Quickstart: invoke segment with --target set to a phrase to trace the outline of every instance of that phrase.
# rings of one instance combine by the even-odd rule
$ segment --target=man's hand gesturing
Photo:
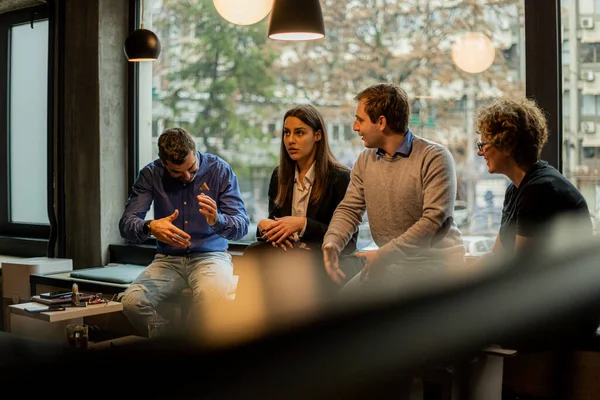
[[[177,218],[179,213],[177,209],[169,216],[161,219],[153,220],[149,225],[151,233],[160,241],[167,244],[178,247],[186,247],[190,245],[191,236],[171,223]]]
[[[215,225],[218,219],[218,215],[217,204],[212,198],[202,193],[197,196],[198,204],[200,207],[199,212],[205,216],[207,223],[211,226]]]
[[[340,285],[346,277],[345,273],[340,269],[339,264],[339,254],[340,252],[336,245],[332,243],[325,243],[322,247],[323,255],[324,259],[324,263],[326,271],[330,277],[336,284]]]

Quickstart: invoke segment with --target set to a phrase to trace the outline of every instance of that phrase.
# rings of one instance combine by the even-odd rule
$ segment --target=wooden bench
[[[48,291],[48,287],[63,289],[71,289],[74,282],[77,283],[82,291],[107,294],[117,294],[122,292],[129,287],[130,283],[144,270],[145,266],[132,264],[108,264],[107,266],[84,269],[61,273],[53,274],[32,274],[30,277],[30,287],[32,295]],[[235,297],[235,293],[239,276],[235,275],[228,295],[228,299],[233,300]],[[182,295],[187,296],[191,295],[191,290],[187,288],[182,291]],[[98,271],[100,274],[93,274]],[[110,273],[114,271],[114,275]]]

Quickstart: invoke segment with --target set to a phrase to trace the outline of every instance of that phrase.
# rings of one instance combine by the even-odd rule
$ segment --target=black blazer
[[[337,206],[343,199],[350,181],[350,170],[344,168],[336,167],[330,174],[330,183],[321,197],[316,204],[312,203],[308,204],[306,216],[307,220],[306,230],[303,236],[302,241],[308,244],[313,249],[320,249],[323,243],[323,239],[334,212]],[[280,208],[276,206],[275,201],[278,190],[278,166],[273,171],[269,186],[268,196],[269,202],[269,219],[273,219],[277,217],[291,216],[291,212],[294,186],[292,184],[289,188],[284,205]],[[341,253],[344,254],[349,254],[355,251],[358,233],[358,229]],[[257,239],[261,236],[257,228]]]

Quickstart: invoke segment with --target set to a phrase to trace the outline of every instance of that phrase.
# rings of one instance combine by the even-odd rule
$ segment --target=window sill
[[[156,253],[156,246],[154,240],[149,240],[142,244],[113,244],[109,245],[109,259],[110,263],[145,265],[149,265],[153,260]],[[248,245],[247,243],[240,243],[230,242],[228,252],[234,256],[241,256]]]
[[[4,236],[0,236],[0,254],[8,256],[29,258],[30,257],[43,257],[47,256],[48,246],[49,241],[46,239],[40,239],[24,238]]]

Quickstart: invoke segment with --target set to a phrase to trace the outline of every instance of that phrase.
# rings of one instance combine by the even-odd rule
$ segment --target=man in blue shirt
[[[158,139],[159,158],[142,169],[134,185],[119,224],[121,235],[130,242],[141,243],[153,235],[157,241],[157,253],[154,260],[135,280],[125,292],[122,301],[124,313],[136,329],[143,334],[148,333],[148,321],[158,318],[156,307],[165,299],[180,292],[187,287],[191,288],[196,311],[200,306],[225,301],[233,276],[233,266],[231,256],[227,251],[228,241],[240,239],[247,233],[249,222],[236,177],[230,165],[217,156],[198,152],[191,134],[181,128],[171,128],[164,131]],[[154,202],[154,220],[143,219]]]

